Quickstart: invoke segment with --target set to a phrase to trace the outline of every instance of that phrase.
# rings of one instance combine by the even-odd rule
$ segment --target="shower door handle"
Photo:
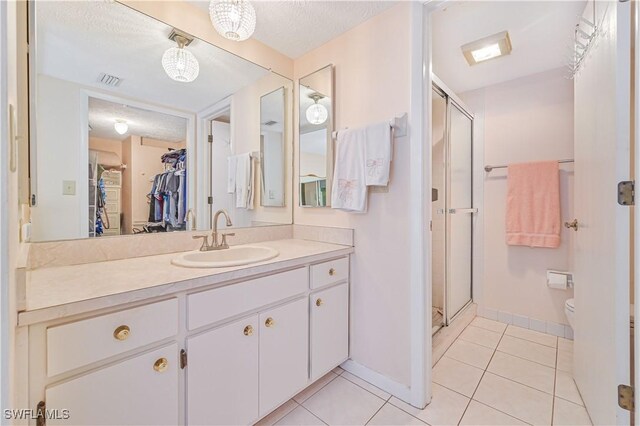
[[[448,213],[453,214],[460,214],[458,213],[467,214],[474,214],[478,213],[478,209],[476,208],[450,208],[449,210],[448,208]]]

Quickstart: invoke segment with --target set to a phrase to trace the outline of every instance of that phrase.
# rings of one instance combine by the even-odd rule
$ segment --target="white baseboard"
[[[411,392],[410,387],[396,382],[381,374],[352,360],[346,360],[340,367],[352,374],[385,391],[390,394],[411,405]]]
[[[479,306],[477,314],[478,316],[508,324],[510,324],[547,334],[573,340],[573,330],[569,325],[548,321],[539,320],[516,314],[513,314],[509,312],[492,309]]]

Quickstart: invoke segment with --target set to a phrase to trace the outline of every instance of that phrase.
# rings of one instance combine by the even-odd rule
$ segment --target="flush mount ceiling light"
[[[501,32],[461,46],[462,51],[469,65],[473,65],[502,56],[510,54],[512,47],[509,36],[507,31]]]
[[[114,128],[118,134],[122,135],[126,133],[128,130],[128,123],[123,120],[117,120],[114,124]]]
[[[209,5],[209,12],[211,21],[214,27],[219,34],[228,39],[236,41],[242,41],[248,39],[254,33],[256,22],[256,15],[255,10],[249,1],[245,0],[212,0]]]
[[[314,99],[314,104],[307,108],[306,113],[306,117],[308,121],[312,124],[317,125],[323,124],[327,120],[328,116],[328,111],[325,106],[317,102],[325,97],[318,93],[309,94],[309,98]]]
[[[168,37],[177,43],[178,47],[169,48],[163,55],[162,60],[162,65],[167,75],[173,80],[181,82],[192,82],[198,77],[199,71],[199,63],[195,56],[189,51],[184,48],[194,40],[188,36],[174,29]]]

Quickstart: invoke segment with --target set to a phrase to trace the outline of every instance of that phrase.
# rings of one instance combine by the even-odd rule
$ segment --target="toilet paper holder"
[[[566,271],[551,270],[547,270],[547,287],[554,289],[559,289],[563,290],[569,288],[573,288],[574,284],[573,279],[573,273]]]

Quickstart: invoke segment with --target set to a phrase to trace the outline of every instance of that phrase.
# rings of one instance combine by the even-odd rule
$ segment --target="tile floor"
[[[416,409],[383,391],[339,368],[325,376],[261,421],[260,425],[457,425],[592,425],[571,375],[572,341],[485,319],[477,316],[435,365],[433,372],[433,400],[425,410]]]

